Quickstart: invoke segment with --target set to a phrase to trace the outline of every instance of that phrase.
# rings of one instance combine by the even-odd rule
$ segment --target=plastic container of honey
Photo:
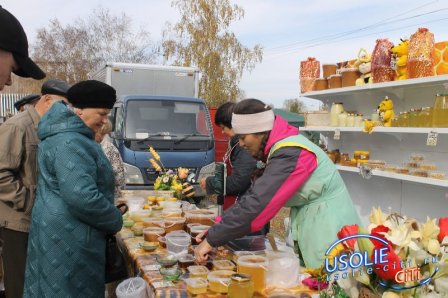
[[[164,219],[159,217],[147,217],[149,218],[144,218],[142,222],[144,227],[163,227],[164,225]]]
[[[189,223],[199,223],[203,225],[213,225],[214,223],[214,219],[216,216],[214,212],[213,211],[205,210],[192,210],[186,212],[186,216],[188,224]]]
[[[206,279],[202,278],[186,278],[185,281],[187,285],[187,291],[191,293],[192,295],[205,294],[207,291],[208,282]]]
[[[191,278],[207,278],[209,272],[208,268],[202,265],[192,265],[194,266],[189,266],[187,269]]]
[[[242,256],[238,258],[237,265],[237,269],[238,273],[247,274],[251,276],[254,283],[254,291],[261,292],[266,286],[266,275],[268,264],[268,259],[263,256],[252,255],[250,256]]]
[[[182,230],[184,229],[185,220],[187,220],[183,217],[166,217],[164,220],[164,228],[167,234],[173,231]]]
[[[228,287],[230,283],[231,276],[235,273],[234,271],[226,270],[216,270],[218,271],[213,271],[208,274],[208,278],[210,290],[217,293],[224,293],[224,294],[228,293]]]

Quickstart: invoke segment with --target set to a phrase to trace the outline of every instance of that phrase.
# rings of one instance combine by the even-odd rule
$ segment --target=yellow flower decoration
[[[377,208],[373,207],[371,213],[369,217],[369,219],[372,224],[379,225],[384,225],[387,219],[387,217],[382,211],[380,207]]]

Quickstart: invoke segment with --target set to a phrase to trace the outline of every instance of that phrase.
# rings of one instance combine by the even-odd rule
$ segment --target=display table
[[[159,272],[159,265],[156,260],[157,255],[167,255],[167,250],[159,246],[154,252],[147,252],[140,248],[140,243],[143,243],[143,237],[134,237],[133,233],[130,229],[124,228],[117,234],[117,240],[120,246],[124,249],[127,260],[130,276],[134,276],[139,275],[146,280],[151,287],[155,294],[155,297],[193,297],[187,290],[186,283],[182,280],[188,277],[188,274],[185,269],[183,274],[178,281],[174,283],[164,280],[162,276]],[[300,285],[295,288],[286,290],[291,294],[311,294],[316,293],[302,285]],[[209,290],[206,294],[195,295],[194,297],[204,298],[209,297],[216,298],[227,297],[227,295],[215,293]],[[253,297],[267,297],[275,289],[266,289],[261,293],[256,293]],[[309,297],[308,295],[304,295],[300,297]]]

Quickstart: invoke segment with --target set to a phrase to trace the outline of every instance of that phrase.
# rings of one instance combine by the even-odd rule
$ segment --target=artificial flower
[[[161,159],[159,155],[153,148],[154,147],[149,147],[149,151],[154,158],[155,160],[160,161]]]
[[[436,223],[436,219],[431,219],[427,216],[427,222],[422,225],[421,230],[421,235],[422,239],[421,240],[424,248],[427,249],[429,240],[433,239],[437,239],[438,235],[439,235],[440,229],[437,225]]]
[[[435,239],[430,239],[428,242],[428,244],[427,249],[430,254],[434,255],[438,255],[440,253],[441,249],[440,243]]]
[[[444,217],[439,219],[439,225],[440,231],[438,237],[439,242],[442,243],[443,240],[445,236],[448,236],[448,217]]]
[[[389,244],[385,253],[385,258],[387,262],[382,264],[381,263],[375,264],[375,271],[379,277],[380,277],[384,280],[390,281],[394,281],[396,275],[401,269],[401,260],[398,256],[394,251],[391,245]],[[376,240],[377,244],[374,249],[378,251],[384,248],[384,244]]]
[[[350,236],[359,234],[359,226],[357,225],[345,225],[337,234],[338,238],[341,239]],[[358,239],[355,238],[344,241],[344,243],[345,247],[353,250],[355,247],[355,245],[357,240]]]
[[[159,164],[152,158],[149,160],[154,169],[159,172],[162,171],[162,170]]]
[[[382,211],[380,207],[377,208],[373,207],[371,213],[369,217],[370,223],[376,225],[384,225],[387,219],[387,217]]]
[[[416,243],[412,241],[411,231],[409,230],[409,226],[405,225],[400,225],[395,228],[391,230],[387,233],[385,234],[385,238],[397,247],[398,252],[401,248],[408,247],[414,250],[418,250],[419,248]]]

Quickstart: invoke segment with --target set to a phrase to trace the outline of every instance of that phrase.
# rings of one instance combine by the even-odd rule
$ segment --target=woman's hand
[[[203,239],[203,240],[196,248],[194,252],[195,258],[197,262],[203,262],[207,260],[208,258],[208,254],[212,249],[213,247],[208,243],[207,239]]]
[[[202,178],[199,183],[199,184],[201,188],[201,189],[205,190],[206,188],[206,178]]]
[[[201,243],[202,242],[205,235],[206,235],[207,231],[205,231],[200,233],[195,237],[195,241],[198,243]]]

